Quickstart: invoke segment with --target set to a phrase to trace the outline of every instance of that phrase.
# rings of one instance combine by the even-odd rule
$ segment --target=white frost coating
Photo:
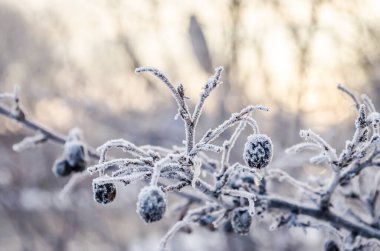
[[[285,180],[286,181],[290,184],[296,188],[301,189],[315,195],[316,194],[321,194],[321,192],[319,188],[314,188],[308,185],[308,184],[295,179],[286,172],[280,169],[272,169],[268,171],[268,177],[272,178],[276,178],[281,182]]]
[[[81,129],[76,127],[72,129],[71,129],[68,134],[67,139],[67,141],[83,141],[84,139],[83,133]]]
[[[311,164],[315,164],[319,165],[324,163],[328,163],[329,161],[329,159],[326,153],[324,152],[323,152],[318,155],[311,157],[309,161],[310,161]]]
[[[13,92],[8,92],[0,93],[0,99],[11,99],[15,101],[17,104],[18,102],[18,98],[20,90],[21,89],[19,85],[15,85]]]
[[[294,153],[299,153],[303,151],[312,150],[322,150],[323,148],[319,145],[314,143],[308,142],[304,142],[297,144],[292,146],[292,147],[286,149],[285,152],[289,154]]]
[[[209,204],[202,207],[191,210],[188,211],[186,215],[182,220],[177,222],[166,234],[161,240],[160,242],[158,251],[166,251],[168,242],[173,238],[175,234],[181,230],[182,228],[191,224],[195,224],[199,219],[202,215],[220,210],[220,209],[219,205]]]
[[[248,172],[252,174],[260,181],[263,179],[263,175],[261,174],[259,170],[256,170],[249,167],[243,165],[239,163],[237,163],[233,166],[236,171]]]
[[[321,227],[313,225],[312,220],[324,221],[335,231],[345,233],[356,233],[355,239],[348,244],[348,238],[344,237],[342,250],[346,248],[351,249],[364,250],[371,241],[365,238],[380,238],[378,206],[377,198],[380,175],[376,168],[370,168],[380,165],[380,148],[379,123],[380,117],[370,99],[364,95],[359,102],[353,94],[342,86],[338,87],[352,98],[359,113],[355,122],[356,129],[352,139],[348,141],[338,158],[335,150],[323,139],[310,130],[302,131],[301,135],[308,141],[292,147],[290,151],[298,152],[302,150],[317,150],[317,155],[310,159],[315,163],[329,165],[333,171],[332,175],[327,177],[327,171],[323,175],[313,174],[319,178],[315,183],[304,183],[279,170],[263,172],[264,179],[257,180],[259,173],[253,172],[255,176],[242,173],[246,171],[252,172],[249,167],[237,163],[229,165],[229,153],[242,129],[247,125],[253,129],[253,137],[258,137],[259,129],[256,121],[252,118],[250,113],[255,110],[266,110],[260,106],[250,106],[236,113],[213,130],[209,130],[198,143],[194,139],[196,125],[206,98],[220,83],[221,68],[217,68],[213,77],[209,79],[201,94],[201,99],[191,116],[187,106],[184,86],[181,84],[177,86],[172,85],[164,75],[154,68],[136,69],[140,72],[147,71],[159,78],[169,87],[178,105],[178,114],[185,123],[186,138],[184,142],[186,147],[173,147],[169,149],[156,146],[147,146],[139,147],[122,139],[116,140],[104,148],[100,148],[100,163],[88,170],[99,171],[99,177],[94,182],[113,184],[118,181],[128,184],[133,181],[143,179],[157,183],[159,178],[163,178],[159,185],[150,187],[168,193],[192,185],[196,189],[187,189],[191,192],[176,193],[188,200],[187,207],[181,212],[181,216],[191,217],[189,223],[198,223],[203,227],[215,227],[221,219],[232,220],[231,211],[235,211],[235,231],[243,234],[248,232],[254,210],[266,216],[276,210],[285,212],[278,222],[282,225],[301,227]],[[25,117],[18,105],[18,98],[16,90],[13,97],[13,108],[9,110],[0,106],[0,113],[36,131],[46,132],[46,137],[60,143],[66,141],[64,138],[40,127]],[[268,184],[269,178],[277,178],[307,192],[295,202],[283,196],[278,197]],[[73,129],[67,138],[66,148],[70,148],[71,155],[82,157],[81,143],[85,140]],[[107,148],[119,145],[127,146],[122,149],[134,155],[131,159],[112,160],[106,161]],[[220,146],[214,140],[227,129],[239,124],[229,141]],[[60,158],[55,166],[57,173],[66,174],[67,160]],[[259,152],[259,138],[253,138],[248,145],[251,155]],[[222,152],[221,161],[216,161],[206,155],[207,151]],[[198,203],[205,203],[206,207],[194,213],[186,210]],[[207,171],[206,181],[199,179],[198,174]],[[353,203],[345,203],[354,198],[358,207],[350,207]],[[63,190],[75,183],[76,175]],[[109,198],[105,203],[112,201],[116,193]],[[153,202],[148,198],[146,209]],[[143,213],[151,218],[149,209]],[[94,189],[96,199],[100,189]],[[208,205],[207,201],[216,202],[213,206]],[[0,95],[0,97],[11,98],[11,95]],[[199,197],[195,192],[201,192],[204,197]],[[91,151],[91,157],[97,157],[97,154]],[[223,195],[237,197],[232,200]],[[110,187],[104,184],[96,186]],[[307,221],[301,221],[307,216]],[[366,181],[369,176],[370,182]],[[346,213],[352,214],[347,217]],[[115,167],[120,169],[114,171]],[[112,166],[112,170],[107,169]],[[348,206],[351,211],[347,211]]]
[[[264,168],[271,162],[273,155],[273,144],[271,140],[267,135],[263,134],[253,134],[248,137],[246,142],[244,148],[243,158],[246,164],[252,168],[260,169]]]
[[[221,168],[219,173],[218,176],[222,176],[226,171],[228,167],[229,163],[229,159],[231,152],[231,151],[235,144],[237,139],[240,135],[241,133],[244,129],[246,125],[246,123],[242,122],[240,122],[238,126],[235,130],[233,134],[231,136],[229,140],[224,141],[223,146],[223,151],[221,159]]]
[[[258,123],[252,122],[255,120],[251,119],[247,119],[247,116],[252,112],[256,110],[268,111],[268,108],[265,107],[261,105],[257,105],[255,106],[249,106],[243,109],[238,113],[233,113],[230,118],[225,121],[213,130],[208,130],[202,138],[195,146],[193,150],[189,153],[190,156],[194,156],[197,152],[197,151],[202,145],[207,144],[212,141],[216,139],[218,137],[226,130],[231,127],[238,122],[242,121],[246,121],[252,126],[254,126]]]
[[[74,128],[69,131],[68,135],[64,144],[63,158],[70,167],[71,171],[76,172],[81,172],[86,169],[86,166],[88,162],[88,150],[82,132],[79,128]]]
[[[362,94],[361,97],[363,101],[363,103],[367,108],[369,112],[369,113],[373,113],[377,111],[376,110],[375,106],[372,101],[366,94]]]
[[[92,181],[100,185],[101,184],[117,182],[122,182],[126,184],[128,184],[136,181],[145,179],[151,172],[147,171],[148,172],[144,172],[132,174],[127,176],[115,177],[110,177],[106,175],[96,178]]]
[[[14,93],[0,93],[0,99],[9,99],[7,98],[11,99],[14,99],[15,97]]]
[[[154,164],[152,177],[150,185],[152,186],[156,186],[161,173],[161,169],[164,167],[165,163],[169,162],[172,155],[168,155],[168,156],[162,159]]]
[[[127,152],[137,157],[147,157],[149,156],[146,152],[142,150],[132,143],[126,140],[122,139],[116,139],[108,141],[107,142],[97,148],[97,151],[101,154],[100,159],[105,162],[107,151],[111,148],[121,148],[122,150]]]
[[[153,168],[150,166],[146,166],[136,165],[130,164],[132,165],[129,165],[124,168],[120,168],[119,170],[112,172],[111,176],[114,177],[126,175],[129,175],[133,173],[136,173],[149,171],[153,173]]]
[[[137,207],[137,212],[141,218],[143,220],[147,223],[149,223],[161,220],[164,215],[166,211],[167,205],[166,194],[159,187],[155,186],[145,186],[140,192],[138,196]]]
[[[12,146],[12,149],[17,152],[20,152],[37,147],[39,145],[47,140],[46,136],[40,133],[30,137],[26,137],[20,142]]]
[[[223,67],[219,67],[215,69],[215,74],[211,77],[209,78],[200,95],[200,99],[197,104],[195,108],[192,117],[193,125],[194,129],[196,127],[204,105],[206,99],[215,88],[219,86],[222,82],[220,81],[222,70],[223,72]]]
[[[167,246],[167,245],[177,232],[179,232],[182,228],[192,224],[192,222],[190,218],[186,218],[182,220],[177,222],[166,234],[161,240],[160,242],[158,251],[168,251]]]
[[[83,181],[88,177],[88,173],[84,172],[80,172],[82,173],[75,173],[65,185],[59,194],[59,198],[62,200],[65,200],[70,193],[75,187],[75,186]]]
[[[115,159],[97,164],[87,168],[87,171],[91,174],[98,172],[104,171],[108,168],[113,166],[117,166],[120,168],[122,168],[130,166],[149,166],[149,161],[146,161],[139,159],[119,158],[121,159]]]
[[[327,152],[330,163],[331,162],[337,161],[338,159],[336,152],[337,151],[333,148],[324,140],[318,135],[311,130],[310,129],[308,130],[301,130],[300,133],[300,137],[303,138],[308,141],[309,140],[321,147],[323,151]]]
[[[162,81],[169,89],[177,104],[179,109],[178,113],[181,117],[184,123],[186,136],[186,148],[188,154],[192,150],[194,143],[194,125],[191,114],[190,115],[189,109],[186,103],[185,98],[184,87],[180,84],[176,89],[173,85],[164,74],[161,73],[158,69],[151,67],[139,67],[141,68],[136,68],[135,72],[138,73],[148,72],[151,73]]]
[[[223,148],[219,146],[211,144],[202,144],[204,145],[200,145],[198,148],[199,151],[209,151],[217,153],[220,153],[221,152]]]
[[[197,160],[195,164],[194,162],[194,173],[192,181],[192,187],[194,188],[198,187],[196,185],[196,181],[198,181],[201,174],[201,161],[199,160]]]
[[[380,114],[377,112],[373,112],[369,114],[367,118],[370,124],[376,126],[374,125],[378,125],[380,122]]]
[[[87,155],[87,151],[85,147],[84,142],[80,141],[68,141],[65,143],[64,150],[64,154],[63,152],[64,157],[68,162],[71,166],[75,166],[79,161],[87,161],[88,157]]]
[[[223,190],[222,191],[223,196],[224,195],[236,197],[241,197],[247,199],[249,204],[249,213],[251,216],[255,215],[255,200],[257,200],[257,198],[255,194],[244,191],[238,190],[225,189]]]

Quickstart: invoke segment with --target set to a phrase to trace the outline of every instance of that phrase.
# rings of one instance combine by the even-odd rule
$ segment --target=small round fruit
[[[101,184],[93,183],[93,190],[94,200],[99,203],[102,204],[106,204],[113,201],[115,199],[116,195],[116,187],[113,183],[109,183]]]
[[[139,194],[138,198],[137,207],[137,211],[141,218],[147,223],[149,223],[161,220],[166,210],[166,202],[165,193],[159,188],[155,186],[147,186],[142,189]]]
[[[267,166],[270,162],[272,158],[273,152],[273,145],[271,139],[267,135],[263,134],[251,134],[248,138],[244,148],[244,152],[243,157],[247,165],[253,168],[261,169]]]
[[[80,141],[69,141],[65,143],[64,152],[64,156],[70,166],[74,167],[75,172],[76,171],[82,171],[85,169],[86,163],[86,150],[84,144]]]
[[[85,170],[87,165],[87,162],[84,160],[80,160],[82,161],[78,161],[73,167],[72,165],[72,171],[75,172],[81,172]]]
[[[230,220],[229,220],[225,222],[223,226],[223,229],[225,233],[230,234],[234,232],[234,229],[233,228]]]
[[[71,166],[68,163],[65,159],[57,159],[54,164],[52,169],[54,174],[57,176],[64,177],[70,175],[70,174],[72,170]]]
[[[232,211],[231,218],[231,224],[233,229],[235,233],[243,235],[249,234],[249,230],[252,223],[252,216],[251,216],[247,207],[239,207],[241,208],[236,208]]]

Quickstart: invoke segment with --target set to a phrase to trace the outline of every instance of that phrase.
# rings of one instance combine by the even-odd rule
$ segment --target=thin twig
[[[353,93],[346,88],[340,84],[337,85],[338,90],[340,90],[346,94],[354,101],[355,107],[358,111],[359,109],[359,103],[357,99]]]
[[[8,118],[18,122],[24,126],[36,132],[38,132],[44,135],[47,139],[60,144],[64,144],[66,142],[66,138],[58,133],[46,128],[45,128],[37,123],[26,117],[22,118],[20,118],[12,113],[12,112],[1,106],[0,107],[0,114]],[[93,148],[89,148],[88,151],[89,156],[94,159],[99,159],[99,156]]]

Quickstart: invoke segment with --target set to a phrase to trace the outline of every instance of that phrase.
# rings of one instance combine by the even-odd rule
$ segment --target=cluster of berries
[[[244,148],[243,157],[245,162],[250,168],[263,169],[271,162],[273,154],[273,145],[271,140],[266,134],[253,134],[248,137]],[[234,232],[238,234],[245,235],[249,233],[250,228],[253,219],[248,207],[241,203],[241,200],[236,199],[234,202],[237,207],[230,212],[229,221],[226,222],[225,227],[226,232]],[[235,174],[229,185],[232,189],[238,189],[242,188],[249,191],[255,191],[256,184],[255,183],[254,175],[244,172],[240,172]]]
[[[149,223],[161,220],[166,211],[167,204],[166,199],[166,195],[159,186],[151,185],[143,188],[139,193],[137,205],[137,212],[146,223]],[[248,141],[246,142],[243,156],[246,163],[249,167],[260,169],[265,168],[271,161],[273,153],[273,146],[269,137],[263,134],[254,134],[248,137]],[[240,234],[248,234],[252,221],[252,217],[247,206],[241,205],[230,212],[229,222],[231,227],[234,232]],[[99,184],[93,183],[93,191],[95,201],[102,204],[106,204],[113,201],[116,195],[116,186],[112,183],[107,183]],[[245,176],[241,178],[230,185],[235,189],[239,189],[243,183],[254,187],[254,182],[253,177]]]
[[[81,172],[86,169],[87,161],[87,149],[82,136],[80,129],[75,128],[70,131],[64,146],[63,156],[56,160],[53,166],[53,172],[58,176],[64,177],[69,175],[73,172]]]

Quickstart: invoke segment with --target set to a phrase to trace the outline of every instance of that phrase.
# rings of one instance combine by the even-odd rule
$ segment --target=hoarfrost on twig
[[[30,137],[26,137],[21,141],[20,142],[13,145],[12,148],[13,150],[17,152],[21,152],[26,150],[31,149],[36,147],[42,143],[48,140],[46,136],[44,134],[38,133],[35,135]]]

